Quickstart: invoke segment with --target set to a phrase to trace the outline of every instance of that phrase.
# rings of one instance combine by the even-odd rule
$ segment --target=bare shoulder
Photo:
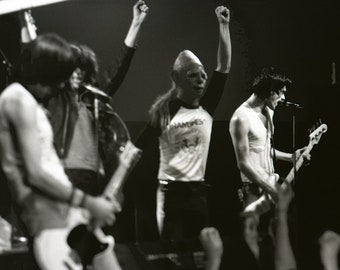
[[[27,117],[34,112],[33,108],[34,108],[36,103],[34,99],[29,93],[21,84],[17,83],[13,83],[7,87],[1,95],[3,103],[2,104],[7,116],[12,119],[17,117],[21,115]]]
[[[24,87],[24,86],[19,83],[15,82],[14,82],[7,87],[2,94],[3,96],[4,94],[7,98],[16,96],[16,95],[20,94],[20,95],[26,91],[27,91]]]
[[[230,128],[233,127],[237,127],[242,126],[247,127],[249,124],[249,119],[247,114],[242,106],[240,106],[233,114],[230,120]]]
[[[21,104],[28,104],[32,103],[32,97],[29,93],[27,89],[19,83],[13,83],[7,87],[2,94],[3,98],[5,99],[6,103]]]

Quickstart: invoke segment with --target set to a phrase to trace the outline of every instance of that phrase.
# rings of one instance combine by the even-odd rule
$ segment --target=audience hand
[[[207,257],[206,270],[210,270],[219,269],[219,264],[220,266],[221,259],[223,252],[223,244],[220,236],[218,230],[212,227],[206,227],[201,230],[199,237],[201,243],[203,247]]]

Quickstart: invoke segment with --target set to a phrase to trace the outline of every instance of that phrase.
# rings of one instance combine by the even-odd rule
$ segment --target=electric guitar
[[[290,183],[294,180],[295,176],[295,172],[296,172],[300,169],[304,162],[304,156],[308,155],[316,144],[318,144],[320,140],[323,133],[327,132],[328,128],[326,124],[322,124],[309,134],[309,143],[304,151],[298,158],[295,163],[295,164],[286,177],[280,184],[286,183]],[[242,215],[248,215],[254,213],[262,214],[268,210],[269,210],[271,201],[273,201],[268,194],[264,194],[259,198],[255,201],[251,203],[246,207],[242,213]],[[277,181],[280,179],[276,179]]]
[[[69,270],[80,270],[84,269],[105,270],[119,270],[121,269],[113,251],[114,241],[113,237],[105,234],[100,227],[95,224],[86,210],[78,208],[71,208],[69,214],[68,224],[66,228],[55,229],[51,230],[45,230],[35,238],[34,249],[34,253],[37,263],[42,269]],[[113,112],[114,121],[113,119],[115,133],[113,135],[113,139],[117,146],[118,165],[102,195],[109,200],[115,200],[115,198],[121,191],[126,178],[138,161],[141,155],[141,150],[135,147],[131,142],[128,131],[124,123],[117,114]]]

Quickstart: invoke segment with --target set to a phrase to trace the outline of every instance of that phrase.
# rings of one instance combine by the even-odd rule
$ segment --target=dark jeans
[[[162,186],[161,190],[164,194],[164,212],[165,214],[162,234],[162,238],[168,240],[177,240],[194,238],[198,237],[199,233],[204,227],[208,226],[208,221],[209,219],[207,202],[206,197],[207,197],[208,185],[201,182],[184,182],[174,181]]]

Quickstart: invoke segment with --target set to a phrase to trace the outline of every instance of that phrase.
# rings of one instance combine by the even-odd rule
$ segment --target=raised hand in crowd
[[[206,259],[205,270],[218,270],[220,265],[223,252],[223,244],[221,238],[217,229],[212,227],[206,227],[201,230],[199,237],[199,239],[202,245],[206,255]]]

